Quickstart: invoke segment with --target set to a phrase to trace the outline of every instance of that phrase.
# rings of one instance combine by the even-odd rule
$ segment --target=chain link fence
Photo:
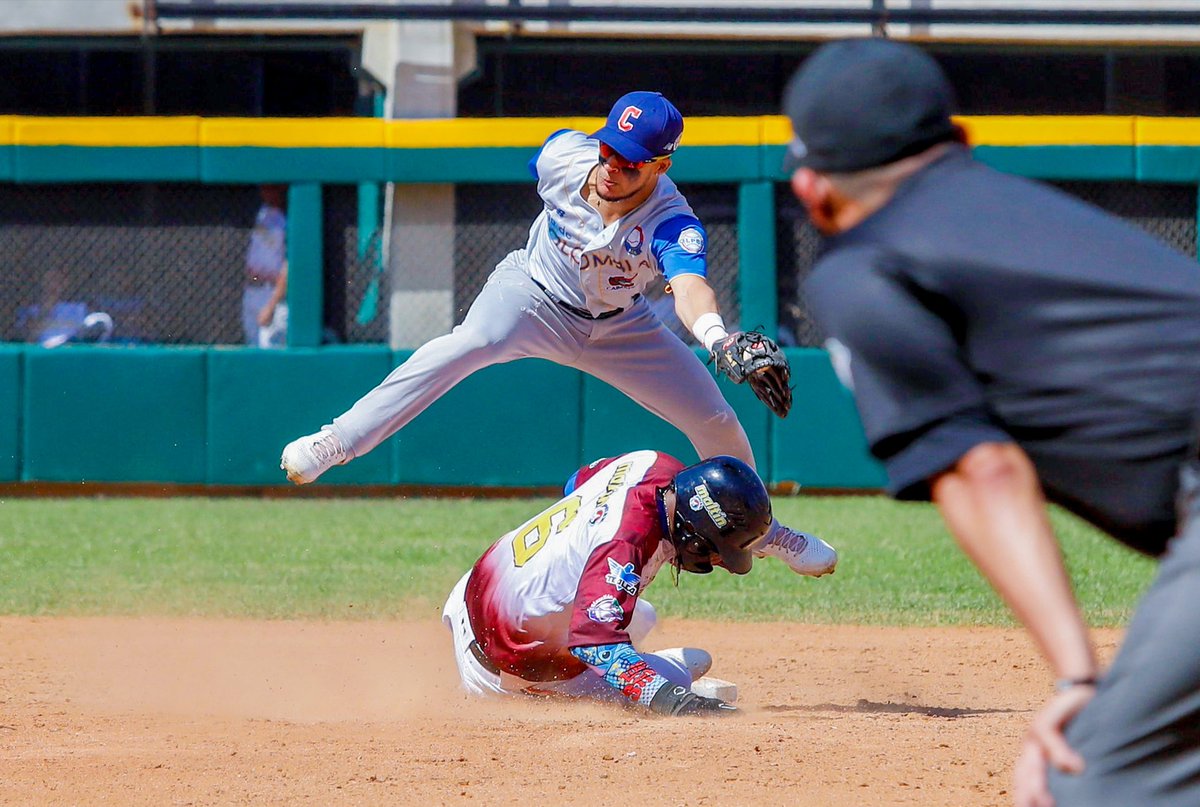
[[[806,212],[794,195],[789,184],[777,184],[775,193],[776,229],[777,290],[779,341],[786,346],[819,346],[824,340],[803,296],[802,288],[816,258],[820,242],[819,234],[809,220]]]
[[[0,185],[0,340],[52,344],[71,328],[111,342],[158,344],[244,344],[243,298],[247,285],[247,254],[261,200],[256,186],[165,184]],[[381,222],[361,222],[357,185],[328,185],[324,191],[325,342],[388,343],[392,284],[386,267]],[[453,287],[441,292],[454,308],[443,329],[460,322],[497,262],[511,250],[522,247],[542,204],[530,184],[457,185],[448,196],[447,216],[454,220],[442,257],[453,264]],[[1056,185],[1147,230],[1192,258],[1197,255],[1196,192],[1193,186],[1136,184],[1125,182],[1061,182]],[[802,284],[817,254],[819,238],[786,185],[776,187],[780,341],[787,345],[819,346],[823,340],[803,300]],[[681,188],[709,233],[709,277],[728,323],[740,322],[736,184],[694,184]],[[665,324],[690,343],[661,284],[647,292]],[[399,313],[412,321],[428,315],[418,297],[397,297],[413,308]],[[372,208],[382,211],[382,185]],[[422,243],[410,252],[420,259]]]
[[[110,341],[133,343],[190,344],[240,343],[243,339],[240,311],[247,247],[259,202],[255,187],[154,184],[37,185],[0,184],[0,257],[5,269],[0,275],[0,334],[5,341],[52,343],[96,311],[111,318]]]
[[[1197,254],[1197,194],[1195,186],[1119,182],[1064,181],[1050,183],[1069,193],[1137,225],[1182,253],[1195,258]],[[778,184],[776,188],[776,219],[780,339],[785,344],[804,346],[822,346],[823,337],[804,299],[803,284],[813,266],[820,244],[820,237],[787,184]]]
[[[359,193],[357,185],[328,185],[323,188],[324,298],[324,342],[385,343],[389,341],[386,311],[391,288],[384,258],[382,223],[376,222],[366,229],[359,224]],[[381,201],[377,201],[376,208],[382,210]],[[382,195],[383,185],[376,190]]]
[[[1066,181],[1051,183],[1063,190],[1126,220],[1157,237],[1178,251],[1193,258],[1197,257],[1197,188],[1189,185],[1139,184],[1123,182],[1101,182]]]

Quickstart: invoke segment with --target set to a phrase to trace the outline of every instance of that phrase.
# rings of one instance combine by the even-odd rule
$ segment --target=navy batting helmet
[[[733,574],[746,574],[752,566],[752,555],[749,546],[766,533],[772,522],[772,511],[768,492],[756,472],[742,461],[730,456],[716,456],[681,470],[674,478],[676,503],[670,538],[676,550],[676,565],[684,571],[703,574],[711,572],[716,561]]]

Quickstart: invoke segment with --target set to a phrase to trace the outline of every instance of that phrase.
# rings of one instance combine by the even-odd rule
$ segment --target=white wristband
[[[724,322],[720,314],[713,312],[703,314],[696,319],[692,327],[692,332],[698,342],[704,346],[707,350],[711,351],[714,344],[728,335]]]

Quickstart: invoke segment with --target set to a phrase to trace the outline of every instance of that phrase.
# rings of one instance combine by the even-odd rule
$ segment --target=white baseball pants
[[[554,682],[530,682],[503,672],[499,676],[484,668],[468,648],[475,639],[466,610],[465,593],[470,571],[460,579],[451,592],[444,607],[442,620],[451,633],[454,645],[454,655],[462,686],[470,694],[480,696],[514,695],[534,685],[541,692],[553,692],[571,697],[582,697],[611,702],[624,702],[625,698],[597,675],[589,670],[572,679]],[[657,622],[656,612],[651,603],[638,599],[627,631],[635,648],[644,641]],[[643,657],[649,666],[674,684],[690,687],[693,682],[689,670],[677,661],[644,652]]]
[[[409,422],[468,375],[491,365],[534,356],[578,369],[608,383],[684,432],[701,458],[726,453],[754,465],[752,452],[744,430],[706,367],[684,343],[660,323],[643,297],[619,315],[603,320],[589,320],[570,313],[546,297],[523,269],[524,253],[518,250],[501,261],[472,305],[463,323],[449,333],[428,342],[329,426],[354,458],[370,451]]]

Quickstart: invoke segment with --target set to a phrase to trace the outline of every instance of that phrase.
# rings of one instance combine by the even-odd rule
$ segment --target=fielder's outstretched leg
[[[607,322],[598,322],[586,347],[574,366],[616,387],[648,410],[675,426],[688,437],[701,459],[719,455],[735,456],[755,468],[753,451],[735,412],[721,393],[711,373],[689,348],[654,316],[645,301],[641,301],[626,313]],[[799,574],[817,577],[834,572],[839,559],[835,549],[817,536],[794,530],[775,520],[769,532],[755,549],[756,557],[777,557]]]
[[[580,333],[573,331],[561,311],[549,302],[510,256],[498,266],[472,305],[463,323],[447,334],[427,342],[347,411],[318,432],[289,443],[283,451],[281,466],[293,483],[308,484],[332,467],[369,452],[408,423],[466,377],[488,366],[530,356],[560,361],[577,353]]]
[[[625,313],[612,319],[595,323],[590,341],[573,365],[616,388],[645,408],[673,425],[685,434],[701,458],[719,455],[733,456],[754,467],[753,451],[736,414],[720,392],[713,377],[689,347],[662,325],[644,300],[640,300]]]

